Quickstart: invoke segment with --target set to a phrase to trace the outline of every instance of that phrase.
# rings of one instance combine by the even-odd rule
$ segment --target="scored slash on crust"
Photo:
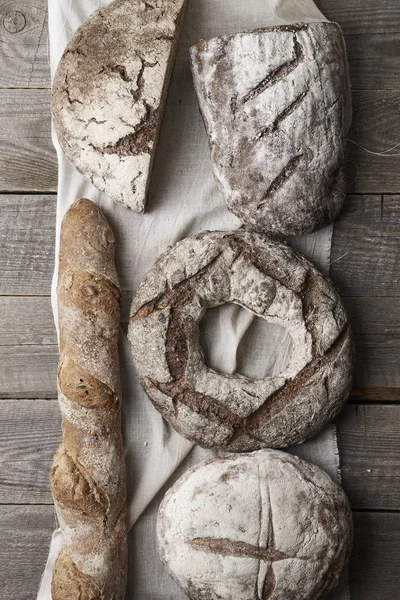
[[[275,69],[256,85],[251,91],[247,93],[243,99],[243,104],[254,99],[266,90],[285,78],[289,74],[304,60],[305,56],[303,46],[298,42],[296,34],[294,36],[294,58],[286,62]]]
[[[347,396],[351,382],[352,356],[349,326],[339,299],[329,284],[311,265],[277,242],[263,238],[259,234],[208,232],[194,240],[198,252],[206,255],[197,266],[185,264],[191,248],[190,239],[181,242],[163,256],[148,274],[134,299],[129,328],[129,338],[142,385],[158,410],[181,434],[205,447],[219,447],[233,451],[259,448],[269,444],[288,445],[305,439],[338,410]],[[288,372],[275,381],[258,381],[224,376],[206,368],[199,347],[192,353],[190,344],[195,343],[193,335],[205,309],[214,303],[214,295],[209,299],[206,283],[210,280],[223,287],[212,288],[220,303],[234,302],[267,318],[270,303],[276,302],[278,287],[294,311],[281,317],[300,345],[293,371]],[[251,287],[255,291],[263,289],[266,295],[259,306],[253,305],[251,299],[235,287],[232,297],[232,281],[239,281],[242,263],[254,272]],[[286,408],[293,403],[297,406],[292,420],[297,419],[296,412],[310,414],[310,423],[304,415],[303,425],[294,427],[295,436],[278,433],[272,424],[286,418]],[[152,347],[154,334],[163,342],[154,346],[156,354],[143,361],[142,345]],[[261,287],[265,277],[275,282],[273,289]],[[198,435],[193,433],[192,422],[203,423]],[[227,386],[215,394],[213,386],[216,381]],[[343,377],[339,381],[334,372],[336,367],[342,369]],[[170,252],[173,271],[169,271],[167,260]],[[200,288],[201,310],[195,297]],[[200,383],[193,376],[194,370],[202,376]],[[303,396],[307,389],[310,396],[306,404]],[[235,394],[232,402],[227,389]],[[302,334],[297,338],[298,322]],[[193,304],[193,316],[188,320],[191,308]],[[149,369],[153,359],[156,368]],[[239,265],[236,271],[231,265]],[[166,277],[163,283],[157,279]]]
[[[186,6],[188,0],[158,0],[154,4],[137,0],[114,0],[104,10],[96,11],[82,24],[68,44],[57,68],[52,87],[52,109],[54,125],[61,148],[72,165],[91,183],[114,200],[137,212],[144,212],[150,179],[171,75]]]
[[[304,92],[300,93],[293,102],[292,102],[280,113],[278,115],[273,122],[273,123],[261,130],[254,139],[255,142],[262,138],[269,134],[277,131],[281,123],[291,114],[297,109],[306,97],[309,92],[308,87]]]
[[[232,598],[266,600],[277,597],[319,599],[336,586],[339,577],[349,558],[352,542],[351,508],[342,489],[319,468],[295,456],[272,450],[263,450],[250,454],[220,456],[197,465],[185,473],[166,494],[160,506],[157,526],[158,546],[161,559],[174,579],[191,598]]]
[[[291,158],[281,171],[275,178],[270,185],[266,191],[262,199],[257,206],[256,211],[263,207],[271,196],[281,188],[282,188],[286,181],[294,174],[301,159],[304,153],[298,155]]]
[[[213,538],[209,537],[199,538],[195,538],[190,541],[189,545],[196,550],[215,554],[226,557],[236,557],[253,558],[259,560],[259,565],[256,586],[256,600],[268,600],[272,595],[276,587],[276,580],[273,568],[273,563],[289,559],[308,560],[304,557],[296,556],[292,556],[280,551],[276,547],[275,537],[271,504],[269,500],[268,537],[264,548],[260,544],[260,539],[258,545],[254,545],[246,542],[224,538]],[[268,563],[265,573],[264,580],[260,582],[261,568],[260,570],[261,562]],[[261,500],[260,510],[262,511],[263,501]],[[259,591],[262,587],[261,597]],[[262,523],[262,516],[260,520]]]
[[[297,235],[317,230],[331,222],[339,211],[345,197],[343,177],[335,177],[343,164],[345,148],[345,130],[343,126],[349,102],[345,102],[350,93],[347,67],[342,32],[336,23],[312,23],[294,28],[280,26],[219,37],[200,42],[191,49],[191,63],[195,87],[210,143],[214,174],[228,208],[252,229],[279,235]],[[304,157],[293,176],[276,180],[284,166],[301,153]]]

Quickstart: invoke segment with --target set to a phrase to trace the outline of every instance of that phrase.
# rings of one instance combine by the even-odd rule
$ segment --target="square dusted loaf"
[[[190,52],[194,83],[210,142],[214,174],[229,209],[251,228],[276,234],[293,235],[314,231],[329,223],[341,208],[345,194],[343,167],[346,129],[350,120],[350,95],[345,48],[341,29],[337,24],[324,22],[274,27],[200,41]]]

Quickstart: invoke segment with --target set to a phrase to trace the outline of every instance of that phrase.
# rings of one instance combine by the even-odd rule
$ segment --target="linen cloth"
[[[55,270],[52,291],[53,310],[57,323],[56,288],[60,225],[64,214],[75,198],[86,197],[96,202],[106,215],[115,233],[117,245],[117,265],[122,291],[122,315],[120,352],[123,395],[123,431],[126,454],[129,510],[129,578],[126,600],[183,600],[187,598],[165,571],[157,555],[155,533],[157,510],[164,492],[186,469],[216,452],[195,447],[172,429],[155,410],[140,386],[131,359],[126,333],[131,295],[159,254],[177,241],[205,230],[232,230],[241,226],[240,220],[227,210],[213,178],[207,138],[198,107],[188,63],[188,48],[200,39],[264,26],[326,20],[311,0],[189,0],[182,36],[172,77],[151,183],[146,214],[136,214],[113,202],[91,185],[66,161],[54,134],[53,139],[59,162]],[[202,341],[209,364],[227,373],[240,372],[253,378],[280,372],[290,348],[290,338],[282,328],[265,323],[240,307],[231,305],[207,312],[202,330]],[[51,71],[53,76],[64,48],[75,31],[94,10],[107,6],[110,0],[49,0],[49,28]],[[289,450],[321,466],[336,480],[340,480],[339,463],[335,428],[330,424],[316,439]],[[316,233],[291,239],[289,243],[309,258],[327,274],[329,267],[332,230],[330,226]],[[48,559],[37,598],[41,600],[51,600],[51,576],[54,562],[62,545],[62,533],[58,529],[53,535]],[[344,577],[341,586],[329,600],[346,600],[350,597]]]

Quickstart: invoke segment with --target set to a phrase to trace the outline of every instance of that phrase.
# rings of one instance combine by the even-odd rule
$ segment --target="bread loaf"
[[[118,340],[120,308],[120,290],[114,260],[114,238],[111,228],[97,206],[88,200],[80,199],[73,204],[64,217],[61,229],[58,282],[57,286],[60,357],[58,372],[58,397],[63,420],[64,439],[55,456],[51,473],[51,488],[64,541],[63,548],[56,561],[52,581],[52,600],[124,600],[127,566],[126,497],[124,454],[121,432],[120,413],[121,394],[119,374]]]
[[[262,234],[240,230],[235,232],[203,232],[194,238],[182,240],[162,255],[147,274],[133,298],[128,335],[140,381],[155,406],[169,423],[182,435],[203,447],[218,447],[230,451],[247,451],[267,447],[278,448],[301,442],[316,435],[338,412],[346,400],[352,386],[353,352],[350,328],[344,308],[337,292],[332,285],[311,263],[287,246]],[[281,325],[292,341],[282,372],[260,379],[252,379],[237,373],[230,375],[216,371],[207,365],[199,341],[199,324],[207,309],[227,303],[238,304],[269,323]]]
[[[95,12],[77,31],[66,48],[55,74],[52,93],[52,110],[55,129],[61,146],[67,158],[80,173],[111,198],[138,212],[144,212],[147,191],[171,73],[187,0],[114,0],[105,8]]]
[[[329,223],[341,208],[345,195],[343,167],[346,134],[350,119],[350,93],[345,48],[341,29],[336,23],[320,23],[273,27],[201,41],[191,49],[191,62],[195,87],[209,138],[215,177],[229,209],[252,228],[277,234],[293,235],[311,232]]]
[[[166,494],[159,510],[157,529],[159,553],[167,569],[191,600],[319,600],[335,587],[350,554],[352,542],[352,522],[350,506],[342,489],[330,479],[328,475],[315,465],[285,453],[268,450],[262,450],[251,454],[219,457],[202,463],[187,471]]]

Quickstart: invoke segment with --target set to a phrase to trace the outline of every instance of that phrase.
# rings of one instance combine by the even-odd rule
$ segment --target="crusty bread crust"
[[[190,52],[194,83],[209,139],[215,177],[229,209],[253,229],[285,235],[297,235],[317,230],[334,219],[341,207],[345,196],[345,186],[343,168],[346,135],[351,117],[349,80],[344,40],[339,24],[317,23],[277,26],[200,41]]]
[[[120,290],[114,259],[115,242],[112,230],[97,206],[89,200],[80,199],[73,204],[64,217],[61,228],[57,295],[60,342],[60,358],[58,370],[58,395],[63,422],[64,438],[55,456],[51,472],[51,489],[64,539],[64,546],[56,561],[52,582],[52,600],[123,600],[125,593],[127,566],[126,495],[125,469],[120,417],[121,392],[119,374],[118,342],[120,309]]]
[[[146,2],[139,0],[115,0],[106,7],[92,14],[76,32],[66,48],[56,71],[52,91],[52,115],[59,142],[67,158],[84,177],[114,200],[138,212],[143,212],[171,74],[184,17],[187,0],[153,0]]]
[[[179,433],[203,447],[217,447],[232,451],[247,451],[265,447],[278,448],[301,442],[316,435],[338,412],[346,400],[352,386],[353,348],[348,320],[339,295],[332,285],[311,263],[287,246],[262,234],[240,230],[235,232],[203,232],[194,238],[181,241],[161,256],[143,280],[133,299],[128,335],[140,380],[153,403],[163,416]],[[240,374],[226,375],[207,367],[199,341],[199,323],[207,309],[226,303],[236,303],[269,322],[278,324],[286,329],[292,340],[292,350],[287,364],[281,373],[255,381]]]
[[[262,450],[250,454],[223,456],[208,460],[188,470],[166,494],[160,506],[157,527],[158,548],[161,559],[174,579],[191,600],[246,600],[250,598],[266,600],[321,600],[335,587],[350,555],[353,530],[350,505],[342,489],[321,469],[306,461],[286,453],[269,450]]]

